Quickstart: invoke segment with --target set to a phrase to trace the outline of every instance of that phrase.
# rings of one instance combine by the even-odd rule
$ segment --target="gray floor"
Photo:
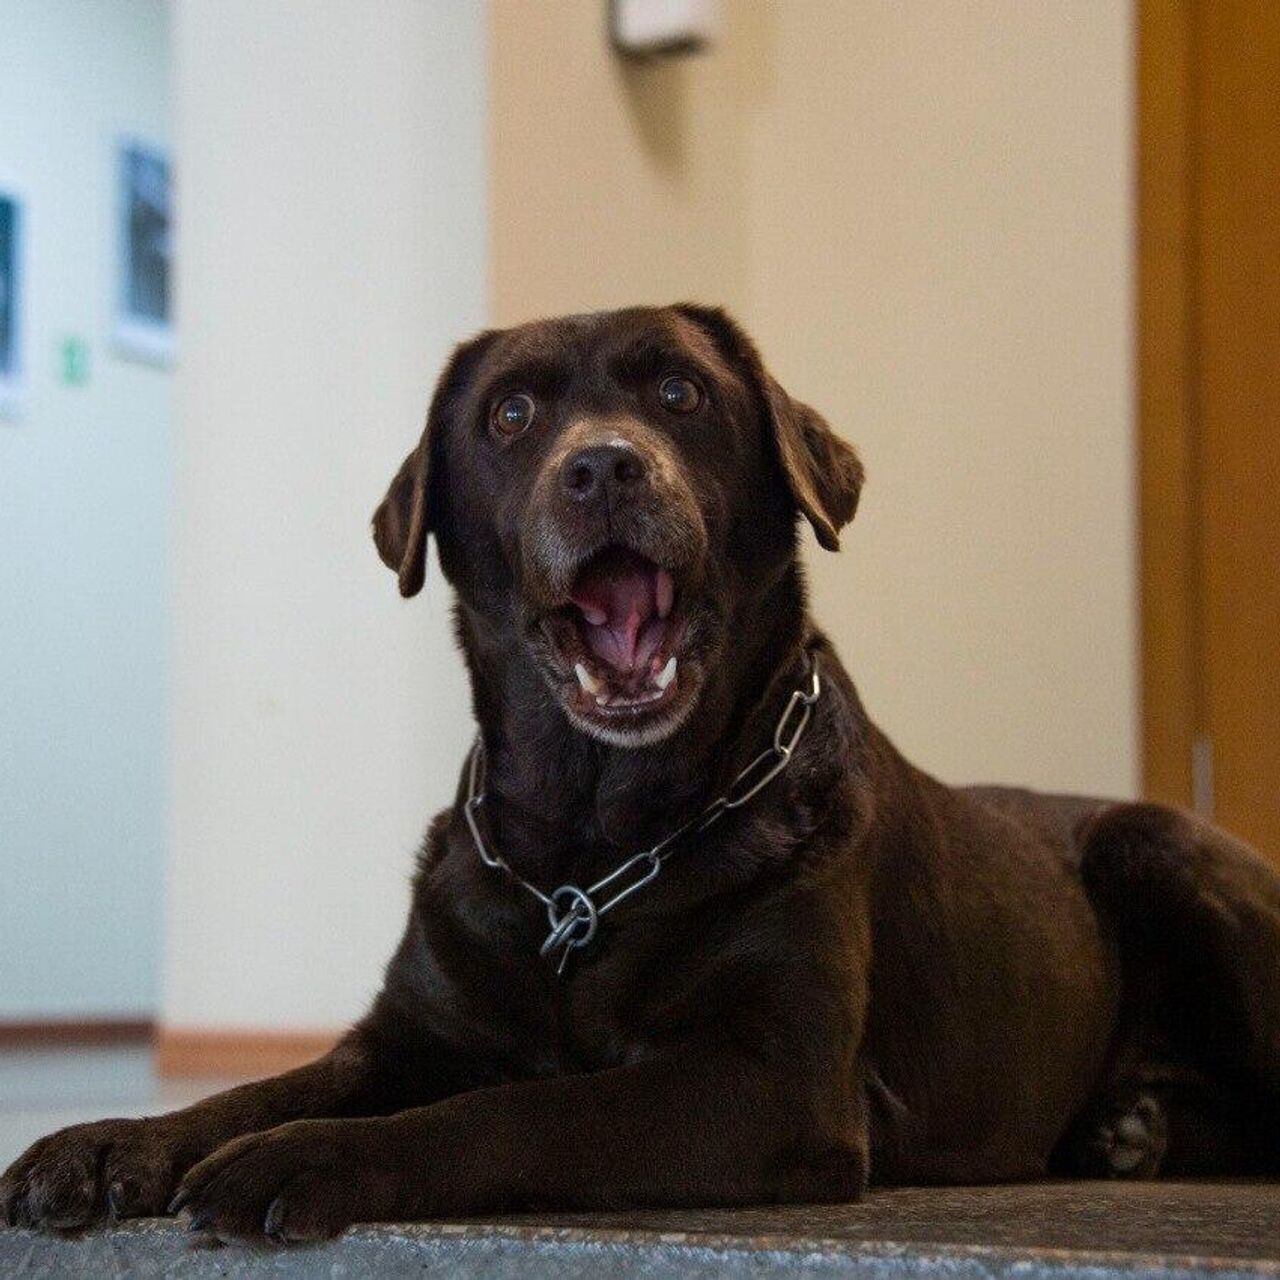
[[[39,1050],[0,1051],[0,1169],[5,1167],[33,1141],[47,1133],[70,1124],[106,1117],[150,1114],[182,1106],[228,1084],[224,1081],[158,1081],[151,1071],[149,1050],[143,1046],[122,1048],[78,1048],[53,1051]]]
[[[138,1221],[71,1237],[0,1229],[0,1276],[224,1277],[342,1277],[347,1280],[399,1277],[450,1280],[787,1280],[798,1275],[856,1280],[1258,1280],[1279,1278],[1280,1207],[1275,1186],[1239,1184],[1118,1183],[1096,1182],[976,1188],[916,1188],[876,1191],[855,1205],[761,1207],[741,1210],[558,1214],[354,1228],[337,1242],[290,1248],[210,1245],[171,1220]]]

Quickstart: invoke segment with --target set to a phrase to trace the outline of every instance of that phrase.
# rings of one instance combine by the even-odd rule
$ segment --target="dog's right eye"
[[[495,430],[506,436],[515,436],[520,434],[530,426],[535,417],[535,403],[529,395],[522,393],[506,397],[497,403],[492,413],[492,424]]]

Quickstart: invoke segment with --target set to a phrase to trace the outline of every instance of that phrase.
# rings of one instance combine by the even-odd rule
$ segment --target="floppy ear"
[[[839,530],[852,519],[857,508],[865,472],[855,450],[839,437],[817,411],[791,397],[765,368],[757,349],[741,328],[722,309],[683,304],[675,308],[709,332],[725,355],[747,374],[769,422],[778,458],[791,496],[812,527],[821,546],[828,550],[839,550]]]
[[[793,399],[771,375],[761,369],[778,454],[793,498],[810,523],[821,546],[830,551],[839,551],[839,531],[851,520],[856,512],[865,472],[856,452],[832,430],[823,417],[809,406]]]
[[[456,348],[438,381],[420,442],[402,463],[372,520],[374,541],[383,564],[397,573],[400,594],[407,598],[419,593],[425,577],[427,535],[431,528],[431,489],[442,482],[433,463],[443,426],[478,359],[495,335],[487,331]]]
[[[405,458],[372,520],[374,541],[383,564],[397,573],[400,593],[406,598],[415,595],[422,587],[425,576],[427,522],[427,482],[430,424],[420,444]]]

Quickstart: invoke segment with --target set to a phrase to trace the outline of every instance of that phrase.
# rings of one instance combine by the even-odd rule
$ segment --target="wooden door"
[[[1158,797],[1192,804],[1280,861],[1280,4],[1273,0],[1141,0],[1139,34],[1139,334],[1147,789]]]

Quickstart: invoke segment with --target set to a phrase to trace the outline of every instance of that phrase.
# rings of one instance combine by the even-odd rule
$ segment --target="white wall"
[[[158,975],[161,879],[167,804],[168,563],[171,478],[170,375],[159,369],[119,358],[109,343],[115,277],[115,139],[124,132],[166,142],[169,130],[167,23],[163,0],[0,0],[0,187],[16,187],[25,198],[27,402],[19,418],[0,420],[0,1020],[147,1014],[154,1006]],[[88,343],[91,375],[83,387],[57,381],[58,343],[72,334]]]
[[[448,634],[448,599],[437,571],[412,606],[401,601],[369,538],[368,519],[401,457],[416,439],[434,377],[449,346],[484,320],[484,8],[447,0],[183,0],[174,7],[177,141],[182,158],[178,305],[185,351],[176,386],[178,428],[173,852],[167,895],[164,1021],[171,1025],[326,1027],[351,1019],[374,991],[404,920],[413,852],[430,814],[449,799],[471,731],[461,671]]]

